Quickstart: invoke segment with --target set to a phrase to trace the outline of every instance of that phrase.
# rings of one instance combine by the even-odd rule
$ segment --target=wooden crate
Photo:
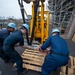
[[[72,39],[73,42],[75,42],[75,33]]]
[[[71,63],[71,68],[73,71],[73,75],[75,75],[75,57],[71,56],[70,55]]]
[[[46,55],[39,52],[40,51],[34,50],[26,49],[21,56],[22,56],[23,60],[23,67],[28,69],[37,71],[41,72],[41,67],[44,61],[45,56]]]
[[[72,56],[70,56],[70,59],[71,59],[71,67],[70,68],[68,67],[68,74],[66,74],[66,66],[61,67],[61,75],[75,75],[75,57]],[[68,66],[68,65],[67,66]]]

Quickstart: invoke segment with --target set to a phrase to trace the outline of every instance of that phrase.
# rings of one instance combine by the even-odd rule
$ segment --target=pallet
[[[26,49],[21,56],[22,56],[23,60],[23,66],[24,68],[32,70],[41,72],[41,67],[44,61],[45,55],[46,54],[43,54],[36,50],[32,50]]]
[[[23,59],[23,67],[27,69],[30,69],[30,70],[38,71],[38,72],[41,72],[41,66],[42,66],[42,64],[43,64],[46,54],[40,53],[39,51],[36,50],[30,50],[30,49],[27,49],[23,52],[23,54],[21,55]],[[68,67],[68,74],[65,74],[66,73],[66,66],[63,66],[61,67],[61,72],[60,75],[75,75],[75,57],[72,56],[70,56],[70,59],[71,59],[71,67],[70,68]],[[67,66],[69,66],[67,65]]]
[[[26,49],[21,56],[23,60],[23,68],[25,68],[29,70],[29,69],[32,70],[36,71],[41,72],[41,67],[44,61],[46,54],[40,52],[36,50]],[[71,56],[70,55],[71,63],[71,67],[69,69],[68,65],[64,66],[61,67],[61,70],[60,75],[71,75],[75,75],[75,57]],[[67,74],[66,73],[66,66],[68,69]],[[54,74],[55,73],[51,74],[54,75]]]

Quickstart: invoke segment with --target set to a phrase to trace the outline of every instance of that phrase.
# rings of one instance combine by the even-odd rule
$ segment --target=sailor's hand
[[[42,47],[39,47],[35,49],[38,50],[38,51],[43,52],[41,48]]]
[[[35,49],[39,51],[39,48],[37,48]]]

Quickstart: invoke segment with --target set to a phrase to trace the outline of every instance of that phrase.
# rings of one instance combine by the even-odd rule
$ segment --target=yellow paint
[[[44,5],[42,1],[41,4],[39,7],[41,9],[37,14],[36,20],[37,18],[36,23],[36,24],[34,32],[34,39],[39,39],[40,38],[41,39],[41,43],[42,43],[48,38],[48,34],[49,28],[48,30],[49,24],[50,18],[49,20],[50,16],[50,15],[48,11],[44,11]],[[34,3],[32,6],[32,18],[30,24],[30,33],[31,35],[33,25],[34,13]]]
[[[36,19],[36,25],[34,31],[34,39],[41,39],[40,43],[41,42],[42,45],[44,41],[48,38],[49,27],[50,21],[49,23],[50,19],[50,13],[48,11],[44,11],[44,5],[42,1],[41,0],[41,5],[39,5],[39,8],[42,10],[38,11]],[[34,2],[32,5],[32,17],[30,23],[30,36],[32,32],[33,23],[34,17]]]

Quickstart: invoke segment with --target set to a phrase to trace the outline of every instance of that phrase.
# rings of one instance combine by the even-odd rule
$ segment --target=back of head
[[[9,22],[8,27],[16,29],[14,28],[16,28],[16,24],[14,23],[10,23]]]
[[[58,29],[53,29],[51,33],[51,34],[56,33],[60,33],[60,30]]]

